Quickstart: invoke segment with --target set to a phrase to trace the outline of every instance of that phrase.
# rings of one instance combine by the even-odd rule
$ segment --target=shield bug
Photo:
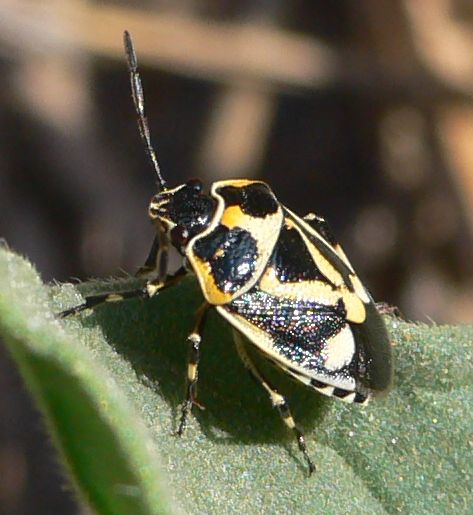
[[[148,298],[177,283],[186,274],[195,274],[205,300],[198,311],[194,328],[188,339],[190,354],[187,371],[186,399],[183,405],[177,434],[182,435],[191,409],[198,404],[196,396],[202,327],[208,310],[215,309],[233,328],[238,353],[249,372],[262,386],[285,423],[294,433],[311,475],[315,468],[306,448],[304,436],[292,417],[287,401],[264,376],[247,351],[247,345],[253,345],[266,359],[301,383],[318,392],[351,403],[366,403],[370,398],[387,391],[392,381],[392,361],[390,343],[384,323],[372,298],[359,279],[348,259],[323,218],[312,214],[300,217],[280,203],[268,185],[258,180],[224,180],[213,183],[208,193],[198,179],[169,188],[161,173],[151,141],[144,109],[144,97],[134,49],[129,32],[124,32],[124,42],[130,76],[132,95],[141,136],[149,159],[157,175],[158,192],[150,202],[149,215],[156,228],[156,237],[149,256],[141,271],[148,279],[143,289],[86,297],[84,303],[60,314],[65,317],[106,302],[115,302],[137,297]],[[174,246],[183,257],[183,265],[175,274],[168,274],[167,258],[169,246]]]

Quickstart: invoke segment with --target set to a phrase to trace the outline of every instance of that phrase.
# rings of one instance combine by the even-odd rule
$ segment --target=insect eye
[[[182,226],[177,225],[171,230],[170,235],[172,245],[179,249],[186,244],[189,236],[188,230]]]
[[[187,186],[198,192],[202,191],[203,186],[201,181],[199,179],[193,178],[195,179],[191,179],[186,182],[186,186]]]

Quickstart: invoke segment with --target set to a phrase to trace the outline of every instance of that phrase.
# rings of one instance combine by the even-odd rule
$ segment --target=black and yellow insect
[[[147,277],[146,288],[87,297],[84,304],[63,312],[64,317],[101,304],[139,297],[148,298],[175,284],[187,273],[193,273],[199,282],[205,300],[198,311],[193,332],[189,335],[190,353],[187,375],[187,397],[183,405],[178,434],[183,434],[190,409],[197,404],[196,393],[202,327],[208,310],[214,308],[233,328],[237,350],[244,364],[266,391],[288,427],[293,430],[311,473],[316,469],[308,454],[303,434],[295,423],[285,399],[261,373],[247,351],[247,344],[255,346],[263,356],[298,381],[320,393],[338,398],[346,402],[365,403],[372,397],[389,389],[392,377],[391,349],[385,326],[372,298],[360,281],[324,219],[312,214],[301,218],[282,205],[265,182],[254,180],[226,180],[213,183],[208,194],[199,180],[193,180],[169,189],[163,178],[151,143],[144,111],[144,100],[136,58],[129,33],[125,32],[124,38],[134,100],[141,135],[158,178],[158,193],[150,200],[149,215],[156,227],[157,234],[151,252],[141,273]],[[167,272],[168,248],[173,245],[183,257],[183,265],[174,275]]]

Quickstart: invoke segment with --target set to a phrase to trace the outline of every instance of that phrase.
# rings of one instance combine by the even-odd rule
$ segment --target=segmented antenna
[[[144,108],[144,97],[141,79],[138,68],[136,55],[130,33],[124,30],[124,44],[130,76],[130,80],[132,96],[137,118],[140,135],[145,147],[146,153],[156,173],[158,180],[158,190],[162,190],[166,189],[166,182],[162,176],[159,164],[155,152],[151,143],[149,127],[147,121]]]

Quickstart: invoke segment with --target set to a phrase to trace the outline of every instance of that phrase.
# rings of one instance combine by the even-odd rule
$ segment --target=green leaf
[[[317,395],[270,368],[264,370],[288,397],[295,418],[304,429],[309,449],[318,471],[308,480],[304,462],[291,436],[259,386],[251,380],[236,354],[228,326],[214,312],[210,315],[203,337],[198,396],[206,411],[196,410],[182,439],[174,436],[184,392],[187,349],[185,339],[193,324],[195,311],[203,299],[194,280],[187,280],[152,300],[110,304],[59,323],[52,314],[82,302],[82,295],[137,285],[134,279],[43,288],[33,269],[21,259],[4,251],[0,252],[0,328],[32,392],[39,404],[81,495],[100,513],[288,513],[329,514],[352,513],[472,513],[472,422],[472,328],[409,324],[395,319],[387,319],[396,357],[395,387],[387,397],[362,408]]]
[[[28,386],[45,416],[46,423],[83,501],[100,514],[124,514],[128,515],[170,513],[165,474],[159,466],[159,457],[153,441],[132,404],[126,398],[127,393],[114,380],[97,350],[88,346],[85,333],[72,328],[65,331],[62,324],[52,314],[48,288],[42,285],[36,272],[28,262],[0,248],[0,331]]]

